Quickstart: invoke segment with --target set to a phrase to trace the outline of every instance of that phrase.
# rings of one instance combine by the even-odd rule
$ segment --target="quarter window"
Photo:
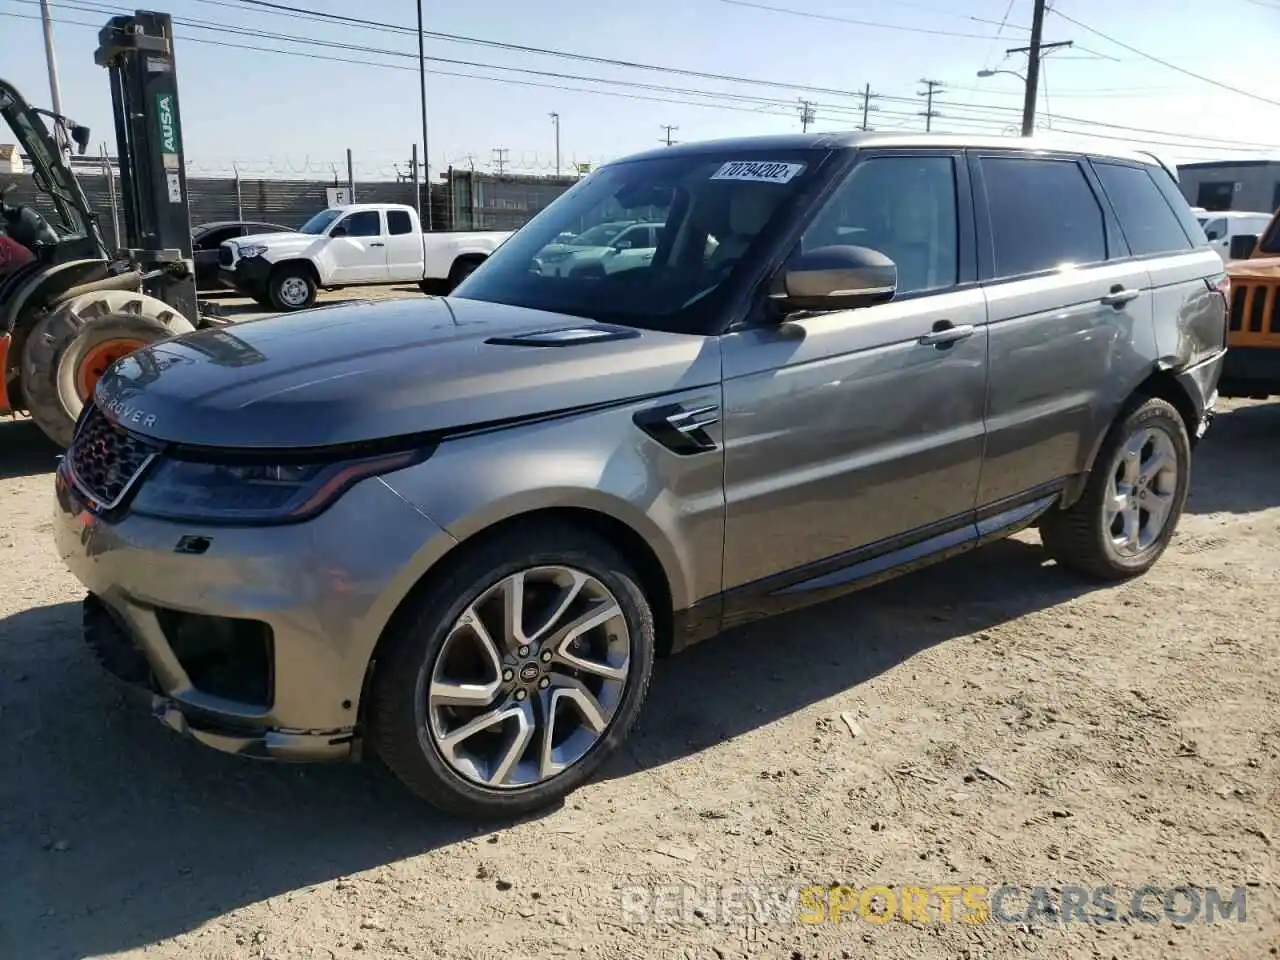
[[[1146,170],[1138,167],[1096,162],[1094,166],[1104,190],[1112,202],[1124,234],[1132,253],[1138,256],[1185,251],[1192,248],[1192,243],[1183,230],[1177,217]],[[1223,222],[1220,237],[1227,231]]]
[[[1080,165],[1075,161],[1002,157],[983,157],[980,162],[993,238],[995,276],[1006,278],[1104,261],[1107,253],[1103,213]]]
[[[947,156],[898,156],[871,157],[857,164],[801,238],[800,249],[805,251],[833,245],[867,246],[891,258],[898,270],[897,296],[952,287],[958,280],[958,222],[954,160]]]
[[[408,212],[400,210],[388,210],[387,215],[388,229],[389,235],[395,236],[408,234],[412,232],[412,223]]]

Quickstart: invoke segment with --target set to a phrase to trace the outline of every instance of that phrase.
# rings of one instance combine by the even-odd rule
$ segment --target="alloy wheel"
[[[418,731],[423,750],[434,750],[455,773],[474,783],[493,789],[529,788],[563,773],[584,757],[607,731],[626,691],[631,663],[631,637],[622,607],[610,589],[596,577],[570,566],[535,566],[507,576],[485,589],[451,626],[436,658],[424,664],[417,681]]]
[[[1106,541],[1118,556],[1128,558],[1138,556],[1158,542],[1173,512],[1179,476],[1178,453],[1170,436],[1161,429],[1146,428],[1135,432],[1120,449],[1114,462],[1107,489],[1102,519]]]

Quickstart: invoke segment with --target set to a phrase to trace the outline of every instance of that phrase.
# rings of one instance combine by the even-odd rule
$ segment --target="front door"
[[[376,210],[360,210],[346,215],[331,230],[326,252],[331,264],[331,274],[336,284],[374,283],[385,282],[388,276],[386,237],[381,212]],[[342,236],[333,236],[334,232],[341,232]]]
[[[967,171],[962,156],[946,150],[902,153],[866,152],[802,237],[801,250],[843,243],[868,247],[888,255],[898,267],[898,292],[889,303],[805,318],[726,335],[723,346],[726,516],[725,569],[729,623],[746,618],[758,592],[820,590],[879,557],[941,538],[970,540],[983,449],[987,346],[985,300],[976,280]]]

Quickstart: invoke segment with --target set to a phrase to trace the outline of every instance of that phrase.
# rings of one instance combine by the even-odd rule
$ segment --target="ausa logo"
[[[160,133],[162,153],[176,155],[179,151],[179,146],[176,116],[174,110],[174,98],[172,94],[157,94],[157,111]]]

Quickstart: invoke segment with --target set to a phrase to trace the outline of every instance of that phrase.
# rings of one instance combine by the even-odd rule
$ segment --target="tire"
[[[267,291],[270,305],[274,309],[283,312],[290,312],[306,309],[314,305],[317,297],[317,285],[311,271],[304,267],[293,265],[283,265],[272,272]]]
[[[76,421],[97,380],[111,363],[141,346],[195,330],[193,324],[157,298],[130,291],[103,291],[84,294],[62,303],[37,323],[24,343],[22,362],[22,388],[29,414],[45,434],[56,443],[66,448],[72,438]]]
[[[483,260],[461,258],[452,265],[447,282],[447,289],[450,294],[455,289],[480,266]]]
[[[478,543],[414,598],[385,634],[375,661],[366,714],[369,742],[380,759],[412,792],[443,811],[478,821],[514,817],[552,806],[587,780],[628,735],[647,695],[655,650],[653,614],[634,571],[607,542],[588,532],[561,523],[535,523]],[[477,599],[500,596],[507,579],[521,573],[526,597],[539,597],[537,567],[555,567],[590,579],[578,598],[608,594],[594,603],[616,603],[617,615],[584,633],[603,663],[603,644],[609,644],[615,664],[625,652],[628,667],[624,679],[609,681],[575,672],[561,660],[542,666],[552,644],[540,652],[536,642],[521,657],[515,644],[508,648],[493,616],[502,600],[477,604]],[[523,710],[525,719],[542,716],[551,697],[561,704],[554,712],[553,733],[574,732],[560,749],[569,751],[568,763],[560,770],[539,767],[544,727],[537,724],[506,784],[494,784],[501,763],[466,769],[469,743],[478,751],[488,742],[500,758],[502,741],[486,741],[482,733],[460,740],[458,754],[450,761],[440,739],[488,712]],[[477,656],[469,665],[484,664],[481,673],[467,672],[473,686],[488,686],[489,700],[464,707],[437,706],[436,694],[427,695],[453,667],[457,655],[482,651],[478,633],[458,624],[464,615],[479,609],[503,659],[505,674],[495,660]],[[599,684],[593,699],[606,723],[598,734],[575,716],[579,699],[573,683]],[[504,727],[509,735],[519,719],[511,716]],[[565,611],[568,620],[579,616],[576,606]],[[551,641],[555,629],[537,639]]]
[[[1163,554],[1173,536],[1184,507],[1189,486],[1191,447],[1185,424],[1175,407],[1163,399],[1137,397],[1123,409],[1102,445],[1081,497],[1070,509],[1047,515],[1039,528],[1046,551],[1063,566],[1099,581],[1119,581],[1146,573]],[[1116,525],[1109,524],[1111,496],[1122,495],[1132,505],[1138,522],[1136,539],[1122,546],[1109,531],[1123,531],[1128,510],[1115,517]],[[1156,512],[1140,504],[1163,505],[1164,519],[1160,527],[1152,526]],[[1155,453],[1174,463],[1151,473]],[[1125,453],[1137,451],[1137,460]],[[1140,481],[1135,487],[1130,484],[1135,477]]]

